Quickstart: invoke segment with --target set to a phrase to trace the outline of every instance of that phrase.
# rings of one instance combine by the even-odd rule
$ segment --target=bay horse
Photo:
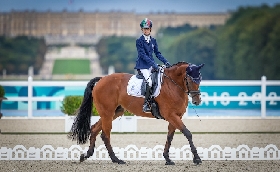
[[[125,164],[125,162],[116,157],[110,142],[110,135],[112,127],[112,121],[118,117],[123,115],[125,110],[126,110],[138,116],[153,118],[156,118],[150,113],[144,113],[142,110],[142,106],[144,102],[144,98],[131,96],[127,94],[127,84],[132,75],[127,73],[116,73],[103,77],[97,77],[89,81],[84,92],[84,98],[80,107],[77,111],[77,115],[71,129],[67,137],[72,140],[77,140],[77,144],[85,144],[89,137],[90,143],[88,151],[80,156],[80,162],[82,162],[94,154],[94,152],[96,137],[102,129],[101,137],[108,151],[108,153],[113,163]],[[192,134],[186,127],[182,121],[182,117],[185,112],[188,105],[188,96],[192,96],[192,104],[199,105],[201,103],[199,85],[201,80],[201,75],[200,70],[204,64],[196,66],[196,65],[184,62],[178,62],[177,64],[173,64],[170,68],[164,68],[163,81],[160,93],[155,99],[158,104],[160,113],[165,120],[169,122],[168,129],[167,140],[165,146],[163,155],[166,161],[166,165],[172,165],[176,164],[169,158],[169,149],[176,129],[180,130],[188,140],[193,156],[193,163],[198,164],[202,163],[192,140]],[[93,103],[100,116],[100,120],[90,127]]]

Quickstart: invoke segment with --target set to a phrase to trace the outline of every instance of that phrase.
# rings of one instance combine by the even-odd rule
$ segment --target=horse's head
[[[200,74],[200,70],[204,65],[205,64],[201,64],[197,66],[193,64],[189,64],[187,68],[186,69],[186,83],[188,91],[192,98],[192,103],[196,105],[199,105],[201,102],[199,86],[202,79],[201,72]]]

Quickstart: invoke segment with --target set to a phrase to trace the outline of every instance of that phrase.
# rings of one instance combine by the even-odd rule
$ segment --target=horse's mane
[[[188,62],[180,61],[181,62],[176,62],[178,63],[171,65],[174,66],[177,65],[175,66],[180,66],[184,64],[190,64]]]

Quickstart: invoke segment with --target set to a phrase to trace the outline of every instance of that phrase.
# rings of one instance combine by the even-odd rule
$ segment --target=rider
[[[158,49],[158,46],[155,38],[151,37],[150,35],[152,28],[152,21],[147,18],[146,18],[141,21],[140,25],[143,35],[142,35],[136,40],[136,44],[138,55],[138,57],[136,61],[136,65],[134,69],[136,69],[142,73],[146,81],[146,88],[145,101],[143,105],[143,112],[147,113],[151,112],[150,102],[151,90],[152,83],[150,75],[151,75],[152,71],[158,71],[159,69],[158,65],[156,64],[152,54],[154,52],[157,58],[164,63],[167,68],[171,66],[169,62],[162,56]]]

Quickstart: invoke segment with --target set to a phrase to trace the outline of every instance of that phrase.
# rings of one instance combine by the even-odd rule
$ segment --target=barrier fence
[[[202,81],[200,86],[202,103],[198,108],[205,109],[258,109],[261,113],[260,118],[266,118],[268,109],[276,110],[280,114],[280,90],[280,81],[268,81],[264,75],[259,81],[240,81],[232,80]],[[2,109],[5,110],[11,109],[18,110],[27,110],[27,118],[33,118],[33,110],[47,109],[52,110],[59,110],[64,97],[68,95],[83,95],[86,86],[89,81],[33,81],[33,77],[28,77],[28,81],[0,81],[0,85],[4,86],[7,99],[2,102]]]
[[[30,147],[29,150],[22,145],[18,145],[13,148],[1,147],[0,150],[0,160],[79,160],[80,155],[88,150],[88,147],[83,149],[78,145],[73,145],[69,148],[58,147],[55,149],[50,145],[45,145],[41,148]],[[236,148],[226,147],[224,149],[217,145],[213,145],[208,148],[197,147],[197,152],[202,160],[280,160],[280,151],[274,144],[270,144],[263,148],[256,147],[250,148],[246,145],[240,145]],[[124,148],[114,147],[113,149],[117,157],[124,160],[164,160],[163,154],[164,150],[164,145],[158,145],[153,148],[141,147],[140,149],[133,145],[129,145]],[[185,145],[181,148],[177,148],[171,147],[169,153],[170,158],[173,160],[192,160],[193,156],[189,145]],[[105,145],[101,145],[95,149],[94,154],[86,160],[110,160],[107,149],[106,149]]]

